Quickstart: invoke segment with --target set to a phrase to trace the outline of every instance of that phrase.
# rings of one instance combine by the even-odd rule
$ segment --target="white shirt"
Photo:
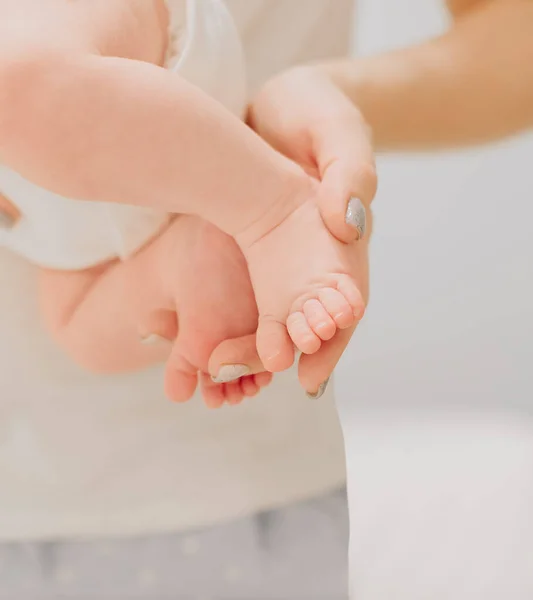
[[[317,402],[306,399],[293,373],[281,375],[261,397],[237,406],[213,412],[205,409],[199,397],[180,407],[169,403],[164,397],[162,367],[123,376],[92,376],[73,366],[44,333],[37,309],[35,268],[1,249],[0,254],[0,365],[0,539],[14,539],[71,536],[116,536],[197,527],[295,501],[326,491],[344,482],[345,472],[342,436],[331,394]],[[228,0],[244,40],[252,89],[268,76],[294,62],[325,56],[346,55],[350,28],[351,0]]]

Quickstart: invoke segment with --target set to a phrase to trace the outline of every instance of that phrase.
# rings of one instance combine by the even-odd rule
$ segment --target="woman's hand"
[[[355,203],[349,200],[361,201],[367,212],[376,192],[377,182],[370,130],[356,106],[335,85],[324,70],[319,67],[306,66],[291,69],[269,81],[261,90],[250,106],[248,118],[250,126],[275,148],[302,166],[309,172],[322,180],[323,193],[319,201],[322,215],[330,231],[341,241],[349,242],[358,238],[360,234],[353,221]]]
[[[371,215],[369,206],[376,192],[376,177],[370,132],[359,111],[319,68],[299,67],[286,72],[267,83],[250,106],[248,120],[250,125],[275,148],[299,164],[309,173],[322,180],[321,195],[319,200],[322,216],[331,232],[340,240],[349,243],[360,237],[357,229],[351,226],[347,215],[350,199],[359,199],[367,211],[367,234],[353,246],[353,258],[357,267],[357,285],[366,304],[368,297],[368,244],[371,228]],[[317,353],[302,356],[299,365],[299,380],[310,396],[319,397],[324,391],[326,382],[345,349],[354,331],[353,327],[338,332],[332,340],[324,342]],[[258,373],[265,370],[256,351],[255,336],[223,342],[212,354],[209,363],[209,370],[212,375],[231,374],[244,364],[249,372]]]

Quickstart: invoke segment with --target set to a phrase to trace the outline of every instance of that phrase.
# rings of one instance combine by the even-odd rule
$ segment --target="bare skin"
[[[316,67],[352,102],[358,106],[373,131],[376,147],[382,150],[396,149],[421,151],[491,142],[533,127],[533,36],[533,3],[529,0],[447,0],[453,20],[451,27],[441,36],[416,45],[377,55],[332,61]]]
[[[368,150],[371,130],[374,143],[379,150],[395,149],[425,151],[437,148],[451,148],[491,141],[533,127],[533,3],[529,0],[446,0],[453,22],[449,30],[439,37],[417,45],[380,54],[308,65],[291,69],[275,77],[264,86],[250,107],[250,120],[255,129],[276,148],[310,168],[316,166],[325,177],[333,166],[339,176],[333,179],[333,185],[355,189],[365,199],[373,184]],[[224,341],[211,357],[210,372],[217,373],[222,363],[226,364],[228,353],[259,371],[264,368],[252,344],[241,340],[238,349]],[[354,236],[342,221],[342,195],[332,193],[322,211],[330,229],[347,242]],[[324,374],[314,354],[304,359]],[[302,383],[312,390],[306,370]],[[356,252],[366,254],[365,244],[359,244]],[[359,166],[359,173],[349,169],[349,163]],[[359,120],[350,106],[359,111]],[[337,357],[341,355],[342,347],[337,347]]]
[[[108,264],[82,271],[70,272],[41,270],[41,305],[51,334],[79,364],[94,371],[106,373],[130,371],[166,360],[165,390],[170,400],[183,403],[193,395],[200,379],[203,398],[209,407],[217,408],[224,403],[238,404],[246,397],[253,397],[272,380],[271,373],[251,374],[231,383],[215,384],[206,374],[210,355],[217,344],[230,337],[237,337],[254,332],[257,327],[257,309],[244,258],[233,240],[214,226],[196,217],[182,216],[176,218],[166,230],[130,260]],[[95,335],[87,335],[88,330],[94,331]]]
[[[291,366],[294,359],[294,347],[310,355],[320,350],[324,343],[351,329],[364,312],[364,301],[356,283],[355,270],[358,268],[351,249],[332,235],[321,220],[319,198],[325,194],[320,184],[293,163],[272,150],[246,127],[190,85],[156,66],[166,50],[166,21],[161,2],[153,1],[149,28],[141,33],[137,23],[146,19],[147,2],[126,2],[125,0],[89,4],[46,0],[28,23],[25,19],[33,2],[25,0],[15,7],[12,0],[0,1],[0,12],[10,16],[0,22],[12,25],[2,33],[9,66],[1,73],[4,85],[0,101],[4,110],[0,120],[0,155],[4,161],[29,179],[67,197],[146,205],[176,213],[196,215],[214,223],[222,231],[235,238],[250,272],[259,311],[257,348],[266,369],[275,373]],[[81,277],[71,277],[69,312],[53,323],[61,323],[61,340],[74,357],[84,353],[82,363],[97,363],[98,370],[114,370],[116,365],[102,366],[97,344],[89,344],[83,338],[103,339],[93,320],[63,318],[88,312],[101,287],[102,299],[93,308],[100,314],[105,306],[114,306],[114,329],[126,335],[122,341],[117,334],[113,338],[124,354],[124,341],[139,333],[140,324],[121,323],[124,312],[115,310],[125,298],[107,297],[105,294],[124,290],[127,278],[142,274],[129,262],[102,266]],[[320,358],[331,372],[334,363],[325,343]],[[13,23],[28,36],[22,41],[13,39]],[[149,363],[156,351],[147,351],[146,357],[135,347],[134,355]],[[167,390],[176,390],[180,386],[172,384],[172,370],[167,370]],[[236,336],[223,312],[219,316],[228,327],[227,338]],[[206,349],[221,341],[218,337],[204,340]],[[181,291],[174,303],[181,306],[188,304]],[[236,314],[234,319],[247,322],[248,314]],[[161,157],[155,158],[152,148],[161,148]],[[187,353],[179,350],[171,355],[183,358]],[[212,177],[206,178],[201,171],[208,169]]]

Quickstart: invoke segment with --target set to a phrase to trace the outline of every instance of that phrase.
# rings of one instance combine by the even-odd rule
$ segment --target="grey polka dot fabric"
[[[276,600],[347,600],[347,573],[348,517],[345,490],[318,499],[200,531],[117,541],[21,543],[0,544],[0,600]]]

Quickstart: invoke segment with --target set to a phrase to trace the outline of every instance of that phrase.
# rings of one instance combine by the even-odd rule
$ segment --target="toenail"
[[[247,365],[239,364],[231,364],[229,365],[223,365],[216,376],[212,376],[211,378],[214,383],[228,383],[239,379],[244,376],[250,374],[250,369]]]
[[[352,227],[358,232],[358,240],[362,239],[366,232],[366,210],[360,199],[354,197],[349,200],[345,216],[345,222]]]
[[[307,392],[307,397],[311,399],[318,399],[322,397],[327,389],[330,378],[329,378],[321,384],[320,385],[316,393],[313,393]]]

